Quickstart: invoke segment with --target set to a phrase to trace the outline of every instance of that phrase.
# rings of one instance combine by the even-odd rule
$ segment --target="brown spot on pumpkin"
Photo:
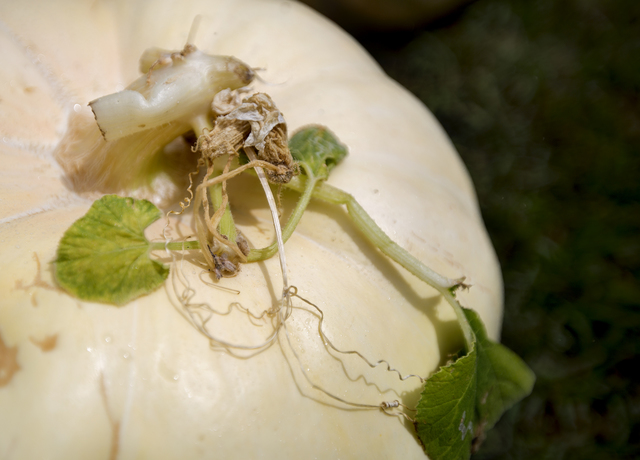
[[[43,352],[48,352],[52,350],[56,347],[57,343],[58,335],[54,333],[54,335],[47,336],[40,340],[30,337],[30,341],[35,345],[39,347]]]
[[[5,344],[1,334],[0,337],[0,388],[7,385],[12,379],[14,375],[20,368],[17,361],[17,346],[9,347]]]
[[[32,86],[28,86],[24,88],[24,92],[28,94],[30,94],[36,91],[36,87]]]
[[[31,285],[24,285],[23,281],[21,280],[16,280],[14,289],[27,291],[33,286]],[[35,295],[35,292],[30,292],[29,295],[30,295],[31,303],[33,307],[37,307],[38,305],[37,299]]]
[[[57,291],[61,290],[55,286],[53,286],[43,280],[41,274],[42,270],[41,267],[41,263],[38,256],[35,251],[32,256],[32,257],[36,264],[36,274],[33,281],[29,285],[24,284],[23,280],[16,280],[14,289],[19,290],[29,291],[33,288],[40,288]],[[35,295],[35,292],[31,291],[30,293],[31,301],[32,306],[37,307],[38,305],[37,299]]]
[[[416,238],[423,243],[427,243],[427,241],[423,238],[421,237],[413,231],[411,231],[411,234]]]

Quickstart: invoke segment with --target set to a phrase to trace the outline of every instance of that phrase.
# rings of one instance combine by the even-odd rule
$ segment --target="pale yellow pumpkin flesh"
[[[161,2],[113,2],[24,2],[0,5],[0,48],[4,60],[0,70],[0,259],[0,458],[420,458],[425,456],[409,423],[376,410],[356,410],[340,405],[309,386],[301,369],[317,384],[346,400],[375,405],[397,399],[414,406],[422,384],[414,378],[404,382],[382,369],[371,370],[356,357],[333,359],[319,340],[317,317],[298,308],[287,322],[291,343],[303,361],[297,363],[282,332],[278,343],[254,357],[242,359],[212,348],[169,300],[173,290],[162,288],[123,307],[81,302],[57,288],[51,272],[57,244],[64,231],[89,208],[92,200],[69,189],[52,154],[65,132],[69,116],[95,98],[117,91],[138,77],[138,58],[147,47],[178,49],[185,43],[194,16],[205,15],[194,44],[207,53],[233,56],[257,68],[265,68],[254,88],[269,93],[287,118],[290,131],[310,123],[327,125],[349,148],[349,157],[335,169],[329,182],[352,194],[394,240],[436,271],[451,277],[465,276],[472,289],[458,294],[462,304],[478,311],[493,339],[498,336],[502,307],[500,270],[483,225],[469,177],[442,129],[421,103],[389,79],[353,39],[307,8],[291,2],[258,0]],[[429,376],[460,340],[456,318],[437,292],[384,258],[358,234],[341,209],[314,203],[285,247],[291,284],[325,312],[324,330],[338,348],[358,350],[372,361],[385,359],[402,372]],[[181,268],[200,298],[222,312],[235,301],[257,314],[273,306],[283,286],[277,259],[244,266],[238,276],[218,283],[241,294],[205,286],[199,279],[199,269],[186,261]],[[235,221],[256,248],[271,243],[272,229],[265,199],[254,177],[242,177],[230,183]],[[208,325],[215,334],[237,344],[260,343],[271,330],[251,324],[247,316],[236,310]],[[175,234],[192,234],[187,218]],[[150,236],[159,236],[161,224],[151,229]]]

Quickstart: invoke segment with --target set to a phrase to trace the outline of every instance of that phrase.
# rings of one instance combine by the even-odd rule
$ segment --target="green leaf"
[[[162,264],[149,258],[151,245],[144,235],[144,229],[162,216],[161,212],[150,201],[107,195],[93,203],[86,215],[76,221],[64,234],[59,244],[55,266],[55,276],[60,286],[80,299],[121,305],[150,292],[163,283],[169,272]]]
[[[483,439],[484,432],[492,428],[504,412],[531,392],[535,379],[534,374],[518,356],[505,347],[488,339],[484,325],[475,311],[463,308],[464,314],[474,334],[474,340],[467,355],[442,368],[427,380],[417,407],[416,422],[416,430],[426,452],[432,460],[464,459],[470,457],[473,438]]]
[[[347,149],[328,128],[321,126],[307,126],[295,133],[289,141],[289,148],[292,155],[295,160],[307,166],[316,178],[322,179],[326,179],[331,169],[344,159],[347,154]]]
[[[526,396],[531,393],[535,380],[535,376],[525,363],[514,353],[504,346],[488,339],[484,325],[476,312],[469,309],[463,310],[476,336],[477,343],[478,365],[476,408],[478,419],[479,429],[488,430],[492,428],[504,412]],[[476,435],[482,435],[479,431]]]
[[[416,420],[416,430],[426,452],[431,460],[457,460],[469,458],[473,439],[475,400],[477,381],[477,354],[474,346],[467,355],[442,368],[427,380],[417,407]]]

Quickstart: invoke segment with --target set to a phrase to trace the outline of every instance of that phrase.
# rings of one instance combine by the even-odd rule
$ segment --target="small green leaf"
[[[307,166],[312,172],[316,178],[322,179],[326,179],[331,169],[344,159],[347,154],[347,149],[328,128],[321,126],[307,126],[296,132],[289,141],[289,148],[292,155],[295,160]]]
[[[155,205],[147,201],[108,195],[94,202],[86,215],[76,221],[64,234],[59,244],[55,266],[55,274],[57,281],[65,290],[83,300],[102,302],[122,305],[142,295],[149,293],[163,283],[169,272],[162,264],[149,258],[151,246],[144,234],[145,228],[161,217],[161,213]]]
[[[470,457],[472,439],[479,436],[481,440],[484,432],[494,426],[504,412],[531,392],[535,379],[534,374],[518,356],[505,347],[488,339],[484,325],[475,311],[462,308],[475,337],[468,354],[447,366],[442,368],[427,380],[417,407],[416,422],[416,430],[426,452],[432,460],[466,459]]]
[[[531,393],[536,377],[520,357],[504,346],[488,339],[484,325],[476,312],[469,309],[463,310],[476,336],[478,359],[478,380],[476,406],[479,428],[485,430],[491,429],[506,410]]]
[[[427,380],[417,407],[416,420],[416,430],[427,454],[432,460],[457,460],[469,458],[471,449],[471,443],[473,439],[475,402],[477,379],[477,354],[474,346],[467,355],[442,368]]]

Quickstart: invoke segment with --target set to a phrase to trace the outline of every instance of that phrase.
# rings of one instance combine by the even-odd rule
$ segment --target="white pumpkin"
[[[459,293],[462,304],[478,311],[493,339],[499,335],[502,299],[500,270],[483,225],[469,177],[440,125],[418,100],[390,79],[353,39],[305,6],[284,0],[88,1],[25,2],[0,4],[0,258],[0,459],[165,458],[424,458],[410,423],[377,410],[354,410],[314,389],[304,377],[345,400],[375,405],[396,399],[415,407],[422,385],[416,378],[403,381],[381,367],[372,370],[356,356],[332,358],[318,338],[318,318],[298,307],[286,323],[290,341],[301,361],[297,361],[282,330],[276,344],[246,360],[213,348],[170,301],[170,285],[121,307],[79,301],[55,286],[51,266],[61,234],[89,209],[92,201],[69,190],[52,153],[66,130],[69,116],[95,98],[121,89],[137,77],[137,61],[146,47],[182,48],[195,15],[205,15],[194,44],[209,54],[230,55],[263,70],[254,88],[269,93],[287,118],[290,131],[311,123],[327,125],[349,148],[349,157],[333,171],[330,183],[352,194],[394,240],[432,268],[448,277],[465,276],[472,289]],[[460,339],[454,314],[437,292],[385,258],[358,234],[342,209],[313,203],[286,248],[291,285],[325,312],[324,330],[338,348],[359,351],[373,362],[384,358],[404,374],[430,375]],[[278,258],[244,266],[238,276],[218,282],[240,294],[204,285],[194,266],[185,261],[181,268],[200,297],[220,311],[237,301],[256,315],[274,305],[282,287]],[[270,244],[273,230],[266,202],[255,177],[243,177],[230,182],[234,217],[247,238],[256,248]],[[258,343],[269,335],[269,326],[258,327],[236,310],[209,325],[217,335],[239,344]],[[191,232],[187,220],[180,225],[184,234]],[[158,236],[160,224],[150,234]]]

